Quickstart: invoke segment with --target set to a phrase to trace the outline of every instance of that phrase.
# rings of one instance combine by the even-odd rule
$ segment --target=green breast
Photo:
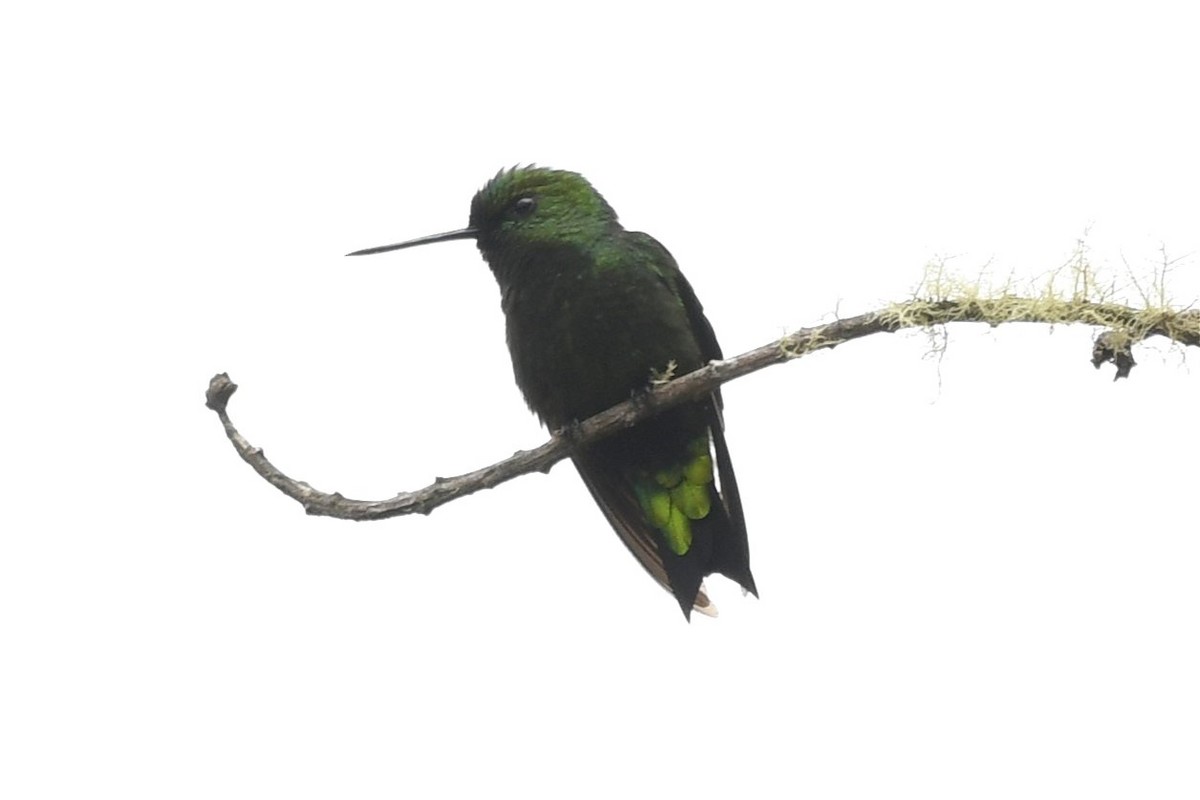
[[[521,266],[521,278],[502,288],[508,340],[516,380],[532,410],[553,428],[588,417],[622,401],[649,384],[653,371],[664,372],[672,361],[679,375],[702,366],[703,359],[680,298],[651,265],[601,265],[594,258],[567,251],[530,260]]]

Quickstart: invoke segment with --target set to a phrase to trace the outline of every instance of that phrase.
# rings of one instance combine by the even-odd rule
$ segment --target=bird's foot
[[[665,369],[661,370],[653,367],[650,371],[650,377],[648,389],[653,389],[666,384],[675,378],[678,365],[675,360],[670,360]]]
[[[582,426],[580,420],[572,420],[553,432],[553,437],[565,440],[573,447],[577,446],[582,438]]]

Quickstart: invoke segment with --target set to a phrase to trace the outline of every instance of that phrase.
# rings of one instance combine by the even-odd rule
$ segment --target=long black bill
[[[473,239],[477,237],[478,231],[473,228],[465,228],[459,230],[436,234],[418,238],[399,243],[369,248],[349,253],[346,256],[355,256],[376,254],[433,243],[463,239]]]

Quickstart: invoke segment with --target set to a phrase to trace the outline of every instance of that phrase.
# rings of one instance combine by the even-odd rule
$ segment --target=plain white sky
[[[239,461],[201,400],[210,375],[227,370],[242,387],[230,409],[245,434],[291,475],[354,497],[376,498],[491,462],[544,439],[512,384],[495,283],[469,242],[350,261],[345,251],[463,226],[472,193],[501,166],[534,161],[587,174],[632,228],[650,231],[676,253],[730,354],[790,330],[906,297],[937,256],[963,273],[1036,278],[1064,262],[1086,231],[1094,260],[1131,296],[1126,265],[1144,280],[1167,247],[1177,302],[1200,299],[1198,50],[1192,14],[1080,4],[895,4],[682,6],[407,3],[312,5],[242,2],[29,5],[4,12],[3,303],[6,522],[0,552],[0,794],[6,797],[898,797],[1195,797],[1200,791],[1200,532],[1195,495],[1200,385],[1195,354],[1153,344],[1128,382],[1089,366],[1090,329],[954,327],[940,359],[924,333],[870,338],[728,386],[728,429],[745,500],[761,601],[712,581],[722,617],[689,624],[620,546],[568,464],[453,504],[428,517],[361,525],[308,517]]]

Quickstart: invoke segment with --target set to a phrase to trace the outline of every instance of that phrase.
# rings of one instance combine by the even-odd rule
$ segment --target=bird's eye
[[[515,216],[520,217],[527,217],[535,210],[537,203],[533,197],[521,197],[514,202],[513,209]]]

